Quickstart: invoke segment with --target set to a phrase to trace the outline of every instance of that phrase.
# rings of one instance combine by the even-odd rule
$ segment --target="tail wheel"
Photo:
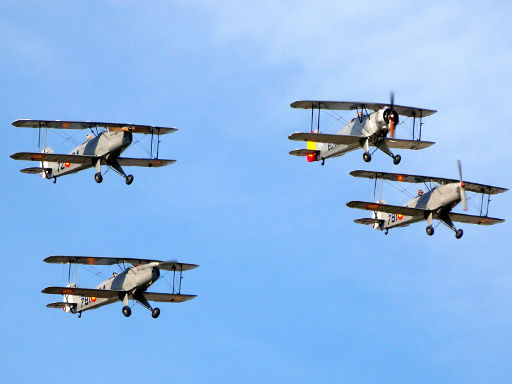
[[[101,173],[97,172],[99,173],[96,173],[94,177],[96,182],[99,183],[101,183],[103,181],[103,177],[102,177]]]
[[[122,312],[125,317],[129,317],[131,314],[131,308],[127,306],[125,306],[122,308]]]
[[[154,318],[158,318],[158,317],[160,314],[160,309],[158,308],[154,308],[152,311],[152,317]]]
[[[125,180],[125,182],[128,186],[129,185],[132,183],[134,178],[133,175],[128,175]]]
[[[434,228],[430,225],[426,227],[426,231],[427,235],[432,236],[434,233]]]

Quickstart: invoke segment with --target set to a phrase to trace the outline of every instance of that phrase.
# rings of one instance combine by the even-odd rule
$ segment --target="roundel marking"
[[[400,221],[401,220],[403,219],[403,214],[398,214],[397,217]]]
[[[37,160],[44,159],[46,156],[46,154],[35,154],[31,156],[31,160]]]
[[[96,302],[96,299],[98,298],[94,297],[91,297],[91,302]]]
[[[397,181],[402,182],[404,181],[404,176],[402,175],[397,175]]]
[[[70,163],[69,162],[65,162],[65,167],[70,167]]]
[[[371,204],[366,204],[366,209],[367,209],[371,210],[379,208],[382,205],[378,204],[373,204],[373,203]]]

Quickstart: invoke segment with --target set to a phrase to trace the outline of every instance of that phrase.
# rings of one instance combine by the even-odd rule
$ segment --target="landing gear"
[[[129,317],[131,314],[131,308],[127,306],[125,306],[122,308],[122,312],[125,317]]]
[[[324,166],[325,162],[325,158],[320,159],[322,160],[321,163],[322,166]]]
[[[394,156],[393,158],[393,162],[396,166],[397,165],[399,164],[401,160],[401,156],[398,154]]]
[[[78,312],[78,318],[81,318],[82,312],[80,312],[82,311]]]
[[[384,235],[388,235],[388,228],[386,228],[384,233],[386,234]]]
[[[160,314],[160,309],[158,308],[154,308],[151,312],[152,317],[157,319]]]
[[[53,177],[53,182],[55,185],[57,180],[56,177]]]
[[[370,153],[369,152],[365,152],[363,155],[363,159],[365,162],[369,162],[371,161],[371,157],[372,157]]]
[[[458,239],[460,239],[463,235],[463,231],[462,229],[458,229],[455,233],[455,237]]]
[[[434,228],[430,225],[426,227],[426,231],[427,235],[432,236],[434,233]]]
[[[125,180],[125,182],[128,186],[129,185],[133,182],[134,177],[132,175],[128,175]]]
[[[100,172],[97,172],[94,177],[94,178],[97,183],[101,183],[103,180],[103,178]]]

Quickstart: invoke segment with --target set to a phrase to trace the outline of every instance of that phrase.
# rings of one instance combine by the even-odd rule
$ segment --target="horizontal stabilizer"
[[[501,223],[505,221],[504,219],[494,218],[489,217],[485,216],[476,216],[451,212],[449,215],[452,221],[471,224],[484,225],[491,225]]]
[[[9,156],[16,160],[42,161],[53,162],[69,163],[80,164],[93,164],[93,162],[99,158],[96,156],[62,154],[30,152],[19,152]]]
[[[460,183],[460,180],[456,179],[451,179],[436,177],[417,175],[402,174],[396,173],[378,172],[362,170],[357,170],[350,172],[351,176],[373,179],[381,179],[400,182],[417,183],[423,183],[430,182],[442,184],[456,183]],[[508,190],[507,188],[503,188],[464,181],[464,187],[466,191],[487,194],[495,194],[504,192]]]
[[[158,159],[131,158],[125,158],[119,157],[117,160],[121,166],[129,166],[152,167],[160,167],[168,165],[176,162],[176,160]]]
[[[51,294],[58,294],[75,296],[92,297],[106,298],[119,297],[126,292],[125,291],[117,290],[89,289],[91,288],[66,287],[48,287],[44,289],[43,288],[42,293]]]
[[[46,305],[46,307],[51,308],[57,308],[76,307],[77,305],[78,304],[74,303],[58,302],[54,302]]]
[[[289,105],[293,108],[311,109],[313,108],[317,109],[336,110],[346,110],[367,109],[375,111],[389,107],[389,104],[379,103],[352,101],[330,101],[308,100],[296,101]],[[409,117],[415,117],[417,118],[430,116],[438,111],[415,107],[411,107],[398,105],[394,105],[393,107],[399,115]]]
[[[293,150],[289,152],[290,155],[299,156],[304,156],[318,154],[321,152],[319,150],[305,149],[296,149],[298,150]]]
[[[158,293],[148,292],[144,292],[143,294],[145,298],[149,301],[162,302],[170,302],[179,303],[187,301],[195,298],[197,296],[195,295],[176,294]]]
[[[362,219],[358,219],[354,220],[354,224],[355,223],[366,225],[379,225],[382,223],[384,223],[384,220],[380,220],[375,218],[360,218]]]
[[[128,131],[134,133],[161,135],[177,131],[176,128],[163,127],[143,125],[134,124],[118,123],[93,122],[85,121],[71,121],[49,120],[41,120],[21,119],[13,122],[12,125],[17,127],[32,128],[68,129],[87,129],[99,127],[105,128],[111,131]]]
[[[173,267],[175,267],[177,271],[187,271],[198,267],[198,265],[192,264],[181,263],[174,261],[165,261],[150,259],[123,258],[107,257],[72,256],[71,256],[53,255],[55,256],[49,256],[43,260],[48,263],[65,264],[75,264],[98,265],[115,265],[121,263],[127,263],[135,266],[148,264],[151,263],[159,263],[159,268],[166,270],[174,270]]]
[[[28,174],[39,174],[39,173],[52,170],[51,168],[33,167],[28,167],[30,168],[25,168],[20,170],[20,172]]]

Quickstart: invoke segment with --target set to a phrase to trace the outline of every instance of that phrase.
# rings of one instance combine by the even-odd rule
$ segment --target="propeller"
[[[459,160],[457,160],[459,174],[460,184],[460,189],[459,187],[461,201],[463,206],[464,211],[467,211],[467,204],[465,191],[464,187],[465,185],[463,181],[462,176],[461,161]]]
[[[394,104],[394,92],[390,92],[390,107],[391,111],[390,111],[388,119],[389,119],[389,132],[390,138],[394,138],[395,123],[394,108],[393,110]]]

